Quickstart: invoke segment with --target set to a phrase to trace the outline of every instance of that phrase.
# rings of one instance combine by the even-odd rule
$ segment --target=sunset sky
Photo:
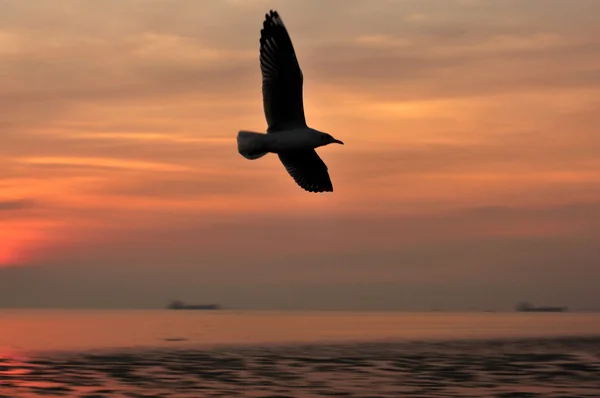
[[[596,0],[264,0],[4,0],[0,8],[0,306],[157,307],[172,299],[218,302],[236,308],[463,309],[468,307],[511,308],[519,299],[584,308],[600,306],[600,1]],[[345,145],[318,149],[328,166],[335,190],[334,194],[310,194],[297,186],[274,154],[251,162],[238,155],[235,136],[240,129],[265,131],[258,52],[260,30],[266,11],[277,8],[291,35],[304,76],[305,113],[309,125],[344,141]]]

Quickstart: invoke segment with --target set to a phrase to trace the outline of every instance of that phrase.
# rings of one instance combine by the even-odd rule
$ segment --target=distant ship
[[[167,307],[167,309],[180,310],[216,310],[220,309],[220,306],[216,304],[208,304],[198,305],[186,304],[179,300],[173,300]]]
[[[559,307],[549,306],[537,307],[527,302],[522,302],[516,305],[516,312],[565,312],[569,309],[566,307]]]

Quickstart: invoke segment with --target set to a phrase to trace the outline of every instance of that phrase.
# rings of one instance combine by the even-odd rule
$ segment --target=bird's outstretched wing
[[[278,154],[279,158],[288,172],[299,186],[305,190],[311,192],[333,192],[333,187],[328,173],[328,169],[326,165],[313,148],[307,150],[303,150],[284,152]]]
[[[271,11],[266,15],[260,39],[260,63],[262,75],[262,87],[264,111],[268,126],[267,132],[274,132],[282,130],[306,126],[303,104],[303,75],[298,63],[290,37],[277,11]]]

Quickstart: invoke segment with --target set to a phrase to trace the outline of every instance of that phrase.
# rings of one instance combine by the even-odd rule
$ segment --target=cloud
[[[0,297],[5,305],[81,306],[116,307],[122,306],[161,307],[174,295],[191,301],[214,300],[235,308],[249,308],[428,309],[434,303],[443,309],[464,309],[472,305],[509,309],[521,298],[580,307],[591,306],[598,288],[598,269],[588,265],[598,261],[597,239],[600,235],[600,204],[539,208],[516,208],[505,206],[463,209],[452,214],[411,215],[402,217],[307,217],[303,215],[284,219],[258,214],[252,217],[213,221],[187,219],[161,227],[143,231],[115,230],[111,237],[116,242],[107,242],[93,250],[76,246],[67,255],[37,266],[0,270]],[[562,228],[552,231],[530,230],[541,222],[554,222]],[[26,281],[33,289],[14,289]],[[283,250],[274,253],[268,250],[284,243]],[[106,291],[117,291],[117,295],[106,295]],[[578,228],[563,228],[569,224]],[[380,297],[372,302],[368,297]]]
[[[188,167],[172,164],[166,164],[151,162],[122,159],[100,158],[57,157],[36,157],[32,158],[20,158],[15,161],[26,164],[48,166],[86,167],[112,168],[150,171],[173,172],[180,172],[194,170]]]
[[[16,200],[12,200],[4,201],[0,200],[0,212],[9,211],[13,211],[26,210],[38,207],[38,204],[34,201],[27,199],[20,199]]]
[[[588,88],[600,89],[597,68],[593,66],[598,60],[598,51],[600,44],[597,40],[560,37],[553,34],[539,34],[530,36],[499,36],[476,40],[473,44],[457,38],[456,43],[437,42],[433,39],[419,40],[407,46],[403,37],[389,37],[379,38],[375,45],[337,43],[314,48],[314,52],[307,56],[313,77],[321,84],[344,87],[348,92],[358,92],[372,100],[424,100],[438,98],[484,97],[500,93],[520,94],[529,91]],[[345,65],[353,65],[349,70]]]

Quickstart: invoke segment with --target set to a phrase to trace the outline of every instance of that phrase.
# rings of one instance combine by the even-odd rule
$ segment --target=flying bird
[[[333,187],[326,165],[316,152],[315,148],[335,143],[344,145],[342,141],[336,139],[330,135],[307,126],[305,118],[303,102],[303,75],[298,62],[290,36],[277,11],[271,10],[265,17],[260,39],[260,65],[262,76],[263,107],[268,127],[266,134],[244,130],[238,132],[237,140],[239,153],[244,157],[251,160],[257,159],[269,153],[276,153],[284,167],[298,185],[305,190],[311,192],[333,192]]]

